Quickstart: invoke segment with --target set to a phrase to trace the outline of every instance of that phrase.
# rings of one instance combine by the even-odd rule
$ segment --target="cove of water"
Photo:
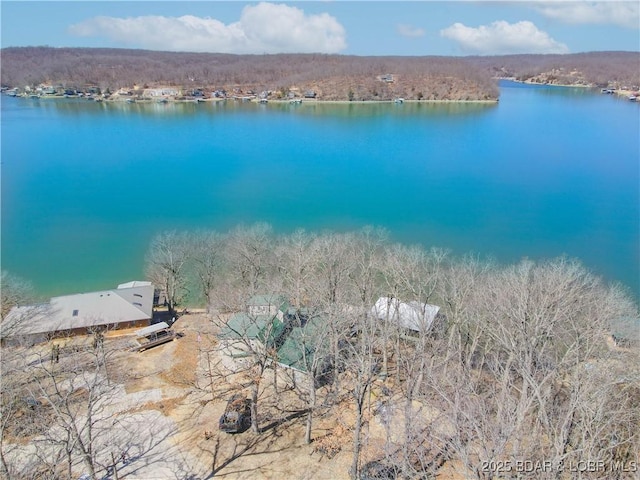
[[[269,222],[279,234],[297,229],[349,231],[369,224],[386,228],[394,241],[448,248],[456,255],[473,253],[503,262],[566,256],[579,259],[594,273],[626,286],[637,299],[640,286],[640,173],[640,117],[637,104],[584,89],[529,86],[502,81],[499,104],[260,104],[228,101],[202,104],[119,104],[73,99],[44,100],[3,97],[1,106],[2,268],[31,281],[42,296],[116,287],[118,283],[143,277],[145,252],[153,235],[164,230],[212,228],[223,232],[240,223]]]

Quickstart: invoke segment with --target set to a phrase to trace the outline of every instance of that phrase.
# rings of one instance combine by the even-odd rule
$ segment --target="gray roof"
[[[3,336],[12,336],[42,333],[49,333],[79,328],[88,328],[151,319],[152,315],[154,287],[150,283],[145,285],[71,295],[54,297],[46,305],[15,307],[11,310],[6,319],[3,326]]]

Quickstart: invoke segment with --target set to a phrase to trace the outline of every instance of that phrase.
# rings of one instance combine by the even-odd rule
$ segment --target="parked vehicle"
[[[224,414],[220,417],[219,424],[220,430],[227,433],[241,433],[247,430],[251,425],[251,400],[245,397],[241,394],[236,394],[229,400]]]

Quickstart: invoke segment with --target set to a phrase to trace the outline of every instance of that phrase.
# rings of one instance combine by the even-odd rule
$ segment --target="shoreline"
[[[528,80],[518,80],[513,77],[494,77],[499,80],[506,80],[526,85],[555,87],[566,88],[590,89],[594,90],[594,93],[605,93],[603,88],[596,85],[574,84],[563,84],[545,83]],[[606,89],[611,90],[610,94],[622,97],[637,96],[640,92],[627,89]]]
[[[231,101],[250,103],[261,103],[265,104],[272,103],[280,105],[284,104],[299,105],[303,104],[350,105],[399,104],[407,103],[412,104],[496,104],[500,101],[499,97],[492,99],[407,99],[402,98],[373,100],[325,100],[316,98],[270,99],[262,100],[255,96],[231,96],[222,98],[218,97],[202,98],[204,97],[188,98],[162,97],[158,98],[142,97],[144,98],[114,94],[109,97],[95,96],[62,95],[40,94],[36,95],[23,93],[16,95],[12,95],[2,92],[6,96],[17,98],[40,100],[65,100],[70,99],[119,104],[132,103],[141,104],[158,104],[213,103]],[[575,84],[565,84],[545,83],[528,80],[518,80],[513,77],[494,77],[495,80],[505,80],[524,85],[556,87],[561,88],[574,88],[586,90],[591,90],[595,93],[610,94],[627,99],[635,98],[640,95],[637,91],[626,89],[604,89],[595,85]]]
[[[108,98],[98,98],[75,96],[45,95],[36,96],[26,95],[17,95],[13,96],[4,94],[9,97],[17,98],[39,100],[81,100],[92,101],[97,103],[132,104],[181,104],[190,103],[194,104],[203,103],[215,103],[229,101],[241,102],[245,103],[284,104],[299,105],[303,104],[352,105],[375,104],[401,104],[405,103],[416,104],[437,104],[466,103],[494,104],[499,103],[499,98],[493,99],[447,100],[425,100],[403,99],[399,102],[397,99],[385,100],[333,100],[311,99],[297,99],[293,100],[283,99],[269,99],[265,102],[261,102],[260,99],[254,98],[231,97],[225,98],[178,99],[172,98],[166,98],[159,100],[149,98],[133,99],[128,97]]]

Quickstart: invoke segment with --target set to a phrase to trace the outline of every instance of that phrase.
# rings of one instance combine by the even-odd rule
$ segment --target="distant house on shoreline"
[[[0,337],[3,343],[18,343],[33,344],[46,341],[52,338],[86,334],[99,330],[146,327],[151,324],[154,300],[154,287],[150,282],[134,281],[119,285],[116,289],[54,297],[46,304],[14,307],[9,313],[1,326]]]
[[[249,315],[255,316],[262,315],[276,316],[282,323],[284,314],[287,310],[289,306],[288,300],[282,295],[277,295],[274,294],[270,295],[255,295],[247,301],[247,308]]]
[[[180,95],[180,91],[176,88],[172,87],[162,87],[158,88],[154,88],[144,89],[142,95],[144,97],[160,98],[163,97],[176,97]]]
[[[219,338],[224,351],[232,358],[244,358],[252,351],[263,351],[281,334],[284,324],[284,316],[289,304],[285,296],[272,294],[270,295],[256,295],[247,300],[247,311],[234,314],[228,321],[220,333]]]

